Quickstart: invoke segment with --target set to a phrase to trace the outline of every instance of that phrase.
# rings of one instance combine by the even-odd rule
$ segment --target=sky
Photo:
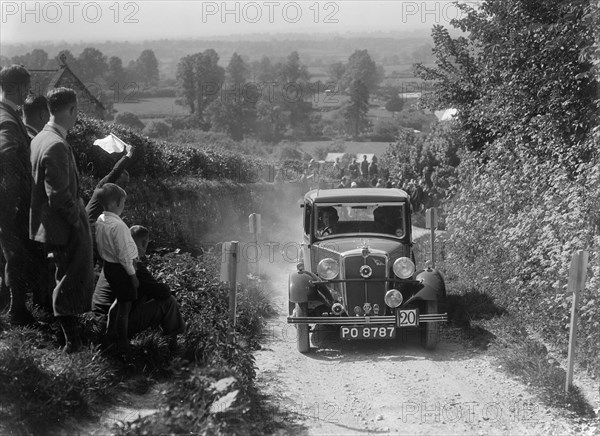
[[[59,1],[30,2],[16,1],[1,1],[0,44],[17,44],[21,42],[42,42],[124,41],[210,37],[238,35],[289,33],[336,33],[343,34],[359,32],[401,32],[428,31],[435,23],[449,27],[449,21],[461,14],[450,1],[353,0],[325,1],[302,0],[296,1],[277,0],[255,1],[173,1],[155,0],[133,1]]]

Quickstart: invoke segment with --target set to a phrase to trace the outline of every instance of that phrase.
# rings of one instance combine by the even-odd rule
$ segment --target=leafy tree
[[[147,49],[142,51],[135,63],[135,68],[137,73],[137,77],[143,82],[145,86],[157,86],[159,79],[159,75],[158,62],[153,50]]]
[[[435,81],[435,89],[426,103],[433,108],[455,108],[469,148],[480,151],[495,140],[508,134],[513,135],[516,140],[507,142],[516,145],[525,144],[528,152],[543,158],[560,160],[573,169],[577,162],[589,155],[588,150],[577,149],[590,128],[596,124],[595,79],[590,73],[592,62],[581,55],[582,51],[594,43],[594,26],[590,25],[593,16],[590,2],[582,0],[562,1],[491,0],[483,2],[476,11],[466,5],[458,6],[465,11],[462,18],[451,23],[469,34],[469,38],[462,37],[452,38],[446,29],[436,25],[432,32],[435,45],[436,67],[417,66],[416,71],[423,79]],[[552,141],[559,140],[560,146]]]
[[[237,141],[243,139],[244,135],[253,131],[256,117],[256,112],[255,107],[259,97],[252,91],[256,88],[252,86],[246,87],[247,80],[249,69],[241,57],[236,53],[234,53],[225,71],[226,78],[224,88],[221,93],[221,97],[213,101],[208,107],[206,111],[210,118],[211,126],[211,130],[216,131],[225,132],[229,134],[231,138]]]
[[[338,84],[341,82],[345,72],[345,67],[343,63],[341,62],[337,62],[335,63],[330,65],[327,70],[329,77],[330,80],[335,83]]]
[[[177,77],[179,85],[178,93],[182,98],[183,104],[188,105],[192,114],[196,114],[199,119],[203,119],[205,108],[220,96],[221,86],[223,82],[225,74],[225,70],[218,65],[219,55],[212,49],[207,49],[204,52],[186,56],[180,59],[177,69]]]
[[[356,137],[368,126],[367,114],[369,109],[369,91],[367,85],[360,80],[355,80],[351,83],[349,92],[350,96],[349,102],[341,109],[346,123],[346,127],[348,132]]]
[[[260,83],[276,81],[277,77],[277,71],[275,65],[273,65],[269,57],[263,56],[260,61],[254,61],[251,65],[252,74],[255,80]]]
[[[126,86],[127,82],[127,75],[125,69],[123,68],[122,61],[119,57],[111,56],[108,60],[108,68],[105,77],[106,82],[111,89],[114,89],[115,87],[122,88]]]
[[[30,52],[20,56],[13,56],[11,63],[14,64],[18,64],[26,66],[29,69],[42,69],[46,68],[49,59],[47,53],[42,49],[35,49]]]
[[[278,65],[279,75],[279,83],[275,95],[276,104],[281,104],[284,110],[289,111],[289,123],[292,128],[302,127],[306,130],[310,112],[312,109],[312,104],[306,99],[310,97],[310,89],[309,85],[310,75],[306,66],[300,64],[299,54],[295,51],[289,54],[285,63]]]
[[[386,110],[393,112],[401,112],[404,106],[404,101],[400,98],[399,94],[399,90],[397,87],[393,87],[389,90],[388,99],[385,105]]]
[[[3,68],[11,65],[12,64],[11,60],[7,57],[2,55],[0,55],[0,68]]]
[[[220,97],[219,91],[224,80],[225,71],[222,67],[218,65],[219,57],[217,53],[212,49],[208,49],[203,52],[194,55],[194,62],[196,86],[196,105],[198,114],[202,116],[205,108],[213,101]]]
[[[360,81],[366,86],[369,93],[373,92],[383,78],[381,71],[369,55],[367,50],[357,50],[349,57],[348,62],[345,66],[342,78],[342,82],[345,88],[351,85],[354,81]]]
[[[388,118],[378,118],[374,123],[372,131],[371,139],[374,141],[396,141],[398,137],[400,126],[397,120]]]
[[[287,58],[286,62],[280,65],[279,72],[280,79],[284,84],[289,83],[294,83],[300,85],[304,85],[310,80],[310,75],[306,66],[301,64],[298,52],[294,50]]]
[[[180,60],[177,66],[177,72],[176,74],[179,85],[178,93],[182,98],[182,105],[187,105],[190,109],[190,113],[193,114],[196,112],[196,105],[197,83],[194,68],[195,65],[194,56],[189,55],[180,59]]]
[[[225,71],[227,83],[237,85],[241,85],[245,84],[249,77],[249,69],[248,67],[240,55],[234,52],[230,61]]]
[[[285,118],[280,105],[275,104],[266,97],[264,95],[257,104],[256,110],[255,133],[260,140],[267,142],[276,143],[282,139],[285,128]]]
[[[78,57],[78,62],[80,74],[79,79],[85,83],[93,82],[103,77],[108,69],[107,59],[100,50],[92,47],[86,47]]]

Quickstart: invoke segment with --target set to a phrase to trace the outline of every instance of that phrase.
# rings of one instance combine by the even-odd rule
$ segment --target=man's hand
[[[134,151],[135,146],[129,145],[127,146],[126,147],[126,156],[130,158],[132,158]]]

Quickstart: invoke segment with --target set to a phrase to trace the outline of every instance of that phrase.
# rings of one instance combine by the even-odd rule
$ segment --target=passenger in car
[[[398,224],[397,219],[393,218],[398,215],[393,207],[380,206],[376,208],[373,212],[374,219],[376,232],[380,233],[396,235],[396,232],[398,228]]]

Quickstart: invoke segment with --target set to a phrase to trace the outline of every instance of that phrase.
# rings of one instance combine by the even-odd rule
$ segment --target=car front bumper
[[[293,324],[316,324],[339,325],[368,325],[373,324],[396,325],[396,327],[415,327],[413,326],[405,326],[399,325],[398,318],[399,317],[391,315],[389,316],[351,316],[346,317],[342,316],[312,317],[295,317],[291,316],[287,318],[287,322]],[[441,314],[418,314],[418,324],[422,323],[441,322],[447,321],[447,313]]]

